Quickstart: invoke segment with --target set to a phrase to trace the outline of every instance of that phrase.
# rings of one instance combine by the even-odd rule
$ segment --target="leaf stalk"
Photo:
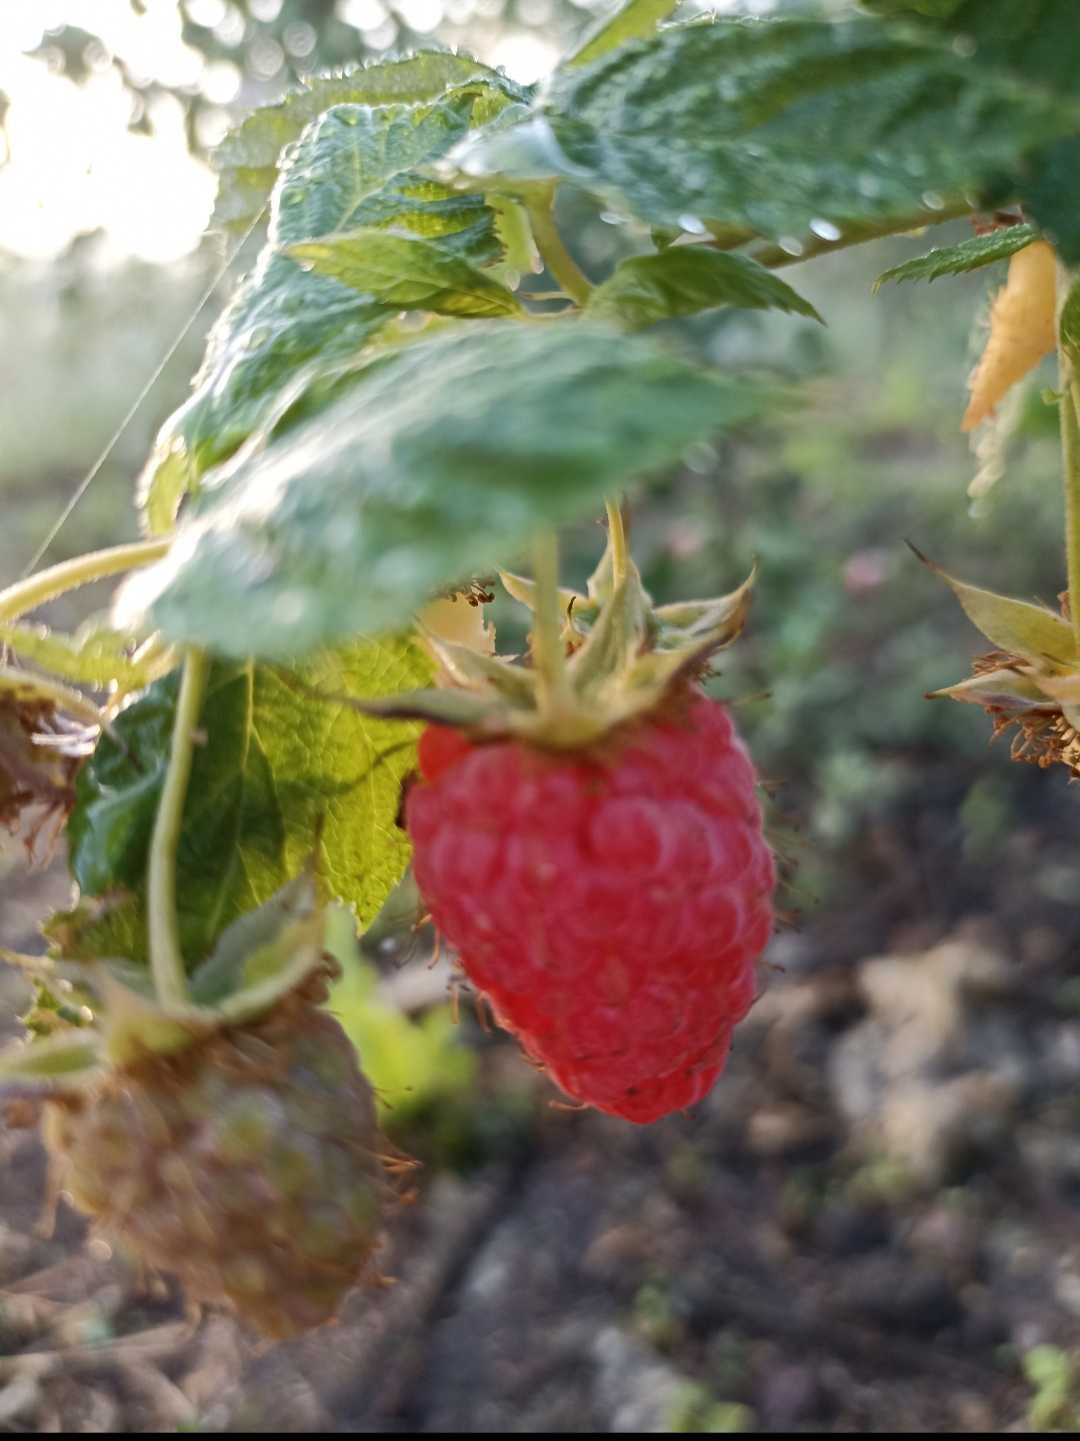
[[[549,718],[563,716],[573,707],[562,634],[562,616],[559,603],[558,574],[558,541],[554,531],[544,531],[533,543],[533,563],[535,586],[535,601],[533,639],[533,660],[537,675],[539,709]]]
[[[149,856],[147,908],[151,972],[158,1001],[164,1006],[185,1004],[189,999],[186,972],[179,936],[176,896],[176,858],[195,745],[195,734],[202,708],[210,664],[205,653],[192,648],[185,658],[173,728],[169,760],[154,826]]]
[[[556,224],[553,211],[555,190],[554,186],[546,186],[528,202],[528,213],[536,246],[547,270],[559,284],[566,295],[582,308],[586,305],[592,290],[592,285],[580,269],[566,248]]]

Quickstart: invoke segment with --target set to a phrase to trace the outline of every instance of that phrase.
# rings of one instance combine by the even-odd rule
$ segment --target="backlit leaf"
[[[265,903],[315,859],[316,876],[328,893],[353,907],[361,924],[369,922],[402,874],[408,859],[408,840],[395,823],[402,778],[414,764],[416,725],[367,718],[341,700],[389,695],[429,683],[434,667],[421,646],[412,640],[367,641],[321,654],[297,670],[224,662],[214,665],[200,719],[205,742],[196,749],[184,815],[178,862],[178,906],[183,952],[192,966],[205,958],[226,926]],[[71,867],[86,897],[131,892],[130,898],[98,915],[92,906],[59,921],[69,956],[115,955],[141,961],[146,959],[144,892],[147,852],[167,760],[177,689],[176,674],[157,683],[119,716],[81,772],[68,832]]]
[[[298,654],[335,637],[396,629],[440,589],[514,561],[537,530],[581,517],[595,508],[610,489],[675,462],[686,446],[756,412],[763,388],[740,379],[703,373],[650,344],[586,321],[495,322],[459,327],[374,360],[353,386],[313,419],[268,444],[207,493],[164,561],[135,578],[121,594],[125,618],[147,611],[168,635],[228,653]]]

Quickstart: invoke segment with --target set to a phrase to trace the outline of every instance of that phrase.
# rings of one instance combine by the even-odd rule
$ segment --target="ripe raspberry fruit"
[[[490,1000],[497,1018],[567,1094],[610,1113],[644,1124],[702,1099],[723,1069],[733,1029],[755,999],[755,965],[771,934],[775,865],[763,835],[753,767],[724,706],[697,693],[676,713],[646,719],[611,739],[602,751],[551,753],[512,740],[469,746],[460,733],[433,725],[420,741],[422,779],[405,804],[417,881],[439,929],[457,949],[469,979]]]
[[[320,1011],[301,989],[257,1021],[223,1030],[173,1056],[155,1056],[110,1072],[94,1094],[47,1103],[44,1135],[56,1169],[55,1180],[75,1205],[148,1265],[176,1273],[190,1295],[206,1302],[226,1302],[268,1336],[287,1337],[332,1319],[347,1292],[362,1278],[376,1242],[385,1190],[371,1088],[359,1071],[354,1050],[335,1020]]]

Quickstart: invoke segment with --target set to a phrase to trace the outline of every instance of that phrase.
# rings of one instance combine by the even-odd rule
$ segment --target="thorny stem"
[[[580,307],[585,307],[593,287],[567,250],[555,222],[553,213],[554,187],[546,187],[528,202],[528,213],[536,246],[547,269],[558,282],[565,294]]]
[[[626,534],[620,500],[616,497],[605,500],[611,549],[612,567],[612,587],[617,587],[626,580],[629,559]]]
[[[69,591],[97,580],[145,566],[162,557],[172,544],[169,537],[122,545],[82,555],[58,564],[15,583],[0,592],[0,621],[12,620]]]
[[[571,706],[571,695],[562,635],[562,621],[558,585],[558,542],[554,531],[544,531],[533,542],[533,563],[535,586],[535,600],[533,641],[534,665],[537,673],[539,706],[549,717],[564,714]]]
[[[169,760],[150,845],[147,900],[150,962],[156,996],[161,1005],[184,1005],[188,999],[186,972],[179,939],[176,899],[176,857],[197,729],[210,664],[204,652],[192,648],[186,654],[174,722]]]

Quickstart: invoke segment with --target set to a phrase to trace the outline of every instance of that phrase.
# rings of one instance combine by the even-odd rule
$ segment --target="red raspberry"
[[[455,728],[439,724],[429,724],[421,735],[418,745],[418,767],[424,780],[433,781],[447,768],[470,751],[471,746],[467,736]]]
[[[566,1093],[600,1109],[643,1124],[702,1099],[723,1069],[734,1025],[746,1015],[755,996],[755,965],[771,934],[775,866],[763,834],[753,767],[724,706],[697,694],[681,715],[642,722],[603,754],[555,755],[511,740],[463,748],[461,734],[432,726],[420,742],[425,778],[407,796],[406,821],[413,843],[416,878],[438,928],[457,949],[468,977],[490,1000],[497,1018]]]

